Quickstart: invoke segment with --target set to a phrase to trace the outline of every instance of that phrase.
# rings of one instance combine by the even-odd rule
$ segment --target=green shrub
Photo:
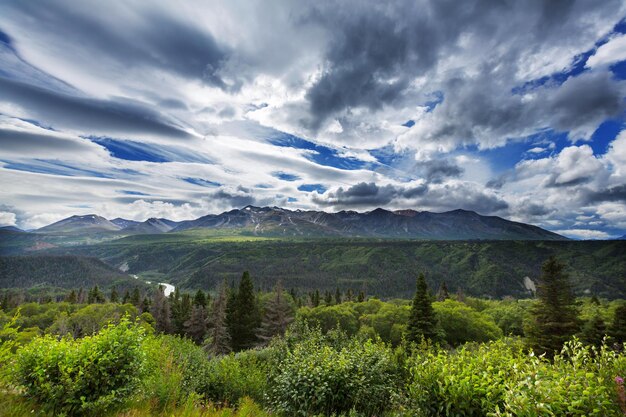
[[[99,334],[77,340],[66,338],[59,340],[50,336],[36,338],[33,342],[18,351],[15,372],[16,381],[24,390],[26,395],[40,404],[43,409],[57,414],[64,413],[70,415],[97,414],[120,405],[131,395],[139,384],[144,367],[144,354],[142,350],[143,329],[123,318],[119,325],[108,325]]]
[[[512,377],[516,365],[524,356],[521,350],[521,344],[501,340],[490,344],[468,345],[453,353],[431,349],[419,351],[410,359],[409,364],[412,383],[409,387],[409,394],[415,408],[430,416],[485,416],[503,404],[506,388],[504,383]]]
[[[391,407],[398,392],[399,370],[391,349],[383,343],[370,341],[362,342],[356,339],[351,339],[342,347],[326,339],[317,331],[290,347],[286,347],[286,352],[270,382],[269,395],[270,402],[278,411],[288,415],[297,415],[306,416],[318,414],[329,415],[347,413],[352,410],[364,415],[379,415]]]
[[[457,346],[467,342],[485,342],[497,339],[502,337],[502,332],[489,315],[477,311],[463,303],[450,299],[440,302],[433,303],[433,307],[445,334],[445,339],[451,346]]]
[[[205,351],[188,339],[184,339],[177,336],[165,335],[147,337],[143,345],[147,356],[146,366],[147,370],[143,385],[146,398],[153,402],[154,409],[162,410],[174,407],[184,402],[186,398],[195,393],[201,393],[206,383],[209,363]]]
[[[250,350],[211,359],[202,390],[206,399],[221,405],[236,405],[243,397],[249,397],[262,404],[267,387],[267,376],[270,371],[267,358],[263,356],[269,352]]]

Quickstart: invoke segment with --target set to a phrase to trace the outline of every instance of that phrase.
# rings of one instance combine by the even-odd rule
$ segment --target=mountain
[[[109,221],[112,221],[110,222],[118,226],[122,229],[124,229],[130,226],[136,225],[142,223],[137,221],[120,218],[119,217]]]
[[[244,232],[260,236],[361,237],[439,239],[550,240],[566,240],[564,237],[532,225],[510,221],[494,216],[483,216],[472,211],[456,210],[442,213],[408,210],[390,211],[380,208],[368,212],[342,211],[335,213],[328,213],[321,211],[293,211],[276,207],[260,207],[248,206],[241,209],[236,209],[217,215],[212,214],[193,220],[181,222],[172,230],[176,232],[192,229],[206,228],[213,229],[240,229]]]
[[[17,227],[13,226],[2,226],[4,227],[0,227],[0,231],[10,232],[17,233],[28,233],[23,230]]]
[[[65,233],[69,234],[82,233],[95,233],[104,232],[119,231],[121,227],[100,216],[93,214],[80,216],[75,215],[52,224],[36,230],[37,233]]]
[[[620,237],[615,240],[626,240],[626,235],[624,235]]]
[[[150,218],[144,222],[133,224],[123,229],[125,233],[142,234],[148,234],[165,233],[173,229],[179,223],[164,219]]]

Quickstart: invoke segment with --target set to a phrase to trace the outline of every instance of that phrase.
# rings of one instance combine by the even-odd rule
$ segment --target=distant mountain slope
[[[37,233],[84,233],[88,232],[92,233],[116,231],[120,231],[121,227],[102,217],[94,214],[80,216],[75,215],[52,224],[36,230]]]
[[[90,288],[97,284],[102,288],[108,288],[115,284],[122,288],[127,288],[137,285],[143,285],[133,278],[106,264],[97,258],[68,255],[55,256],[47,255],[39,255],[37,256],[0,256],[0,288],[26,288],[46,286],[70,289]]]
[[[111,220],[110,219],[111,223],[112,223],[118,226],[122,229],[124,229],[130,226],[136,225],[142,222],[137,221],[120,218],[119,217]]]
[[[369,212],[342,211],[337,213],[328,213],[320,211],[294,211],[278,208],[248,206],[242,209],[236,209],[217,215],[212,214],[189,221],[184,221],[174,228],[175,232],[199,228],[219,228],[244,229],[255,235],[278,236],[375,237],[433,239],[495,239],[518,240],[566,240],[564,237],[535,226],[514,222],[493,216],[483,216],[471,211],[457,210],[443,213],[421,212],[410,210],[390,211],[379,208]]]
[[[151,218],[143,222],[134,224],[124,228],[124,232],[130,233],[143,234],[147,234],[164,233],[169,231],[173,229],[178,223],[163,219]]]
[[[2,226],[4,227],[0,227],[0,231],[12,232],[17,233],[28,233],[23,230],[17,227],[13,226]]]

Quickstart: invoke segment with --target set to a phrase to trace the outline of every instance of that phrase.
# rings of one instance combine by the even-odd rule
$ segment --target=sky
[[[626,3],[621,0],[535,0],[521,1],[489,0],[331,1],[299,2],[275,0],[185,1],[154,2],[49,0],[45,2],[6,0],[0,2],[0,224],[34,229],[77,213],[141,220],[157,216],[179,221],[250,205],[333,211],[407,208],[440,212],[459,208],[533,224],[573,238],[602,239],[626,235]]]

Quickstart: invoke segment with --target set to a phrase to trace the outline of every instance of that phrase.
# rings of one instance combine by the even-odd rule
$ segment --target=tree
[[[119,295],[117,291],[116,287],[113,287],[110,294],[110,298],[109,298],[111,303],[117,303],[119,300]]]
[[[160,332],[165,333],[171,333],[172,331],[171,317],[170,304],[168,299],[165,295],[163,286],[160,284],[154,294],[151,309],[151,313],[155,320],[155,329]]]
[[[258,309],[253,284],[248,271],[245,271],[242,276],[236,297],[233,314],[232,326],[233,330],[231,334],[233,350],[237,351],[253,347],[257,343],[256,331],[260,324]]]
[[[592,317],[584,323],[581,330],[580,337],[581,341],[587,344],[592,345],[597,347],[601,346],[604,338],[607,333],[606,325],[597,308],[596,308]]]
[[[408,327],[408,340],[419,343],[422,339],[436,341],[438,336],[437,329],[437,323],[426,281],[423,273],[419,273],[416,285],[416,290],[412,304]]]
[[[331,305],[332,303],[332,295],[330,291],[325,291],[324,301],[325,305]]]
[[[279,281],[275,286],[274,295],[267,303],[265,307],[265,311],[261,325],[257,332],[257,336],[263,344],[268,343],[273,337],[284,335],[288,325],[293,321],[293,309],[284,296],[282,286]]]
[[[139,306],[141,302],[141,298],[140,291],[138,287],[134,287],[133,291],[130,298],[130,302],[134,305],[137,306]]]
[[[365,292],[362,290],[360,290],[357,299],[357,301],[360,303],[365,301],[366,295],[365,297]]]
[[[527,343],[538,353],[551,357],[562,348],[563,344],[577,332],[579,327],[578,313],[575,303],[575,299],[568,275],[564,271],[565,265],[561,263],[554,257],[550,257],[542,266],[542,274],[537,287],[537,302],[530,310],[530,321],[526,328]]]
[[[215,355],[228,354],[231,350],[231,339],[227,324],[227,311],[228,297],[226,284],[224,282],[217,297],[213,303],[211,316],[208,321],[210,325],[204,347],[211,354]]]
[[[439,301],[443,301],[449,298],[449,292],[446,284],[443,280],[438,291],[437,296],[437,300]]]
[[[196,292],[196,293],[193,300],[193,305],[199,307],[204,307],[204,308],[208,307],[208,303],[207,298],[204,292],[200,289]]]
[[[75,291],[76,290],[71,290],[70,294],[67,296],[66,300],[67,302],[72,304],[76,304],[77,300],[77,295]]]
[[[89,304],[96,303],[104,303],[105,299],[104,295],[100,290],[97,284],[89,291],[87,301]]]
[[[201,344],[204,340],[207,330],[207,320],[208,320],[206,308],[203,306],[193,305],[189,319],[184,322],[184,333],[197,344]]]
[[[123,298],[122,299],[122,304],[126,304],[130,302],[130,293],[127,288],[124,294]]]
[[[184,323],[190,319],[192,311],[192,300],[189,294],[187,292],[181,296],[177,293],[178,297],[174,297],[174,302],[171,302],[172,318],[174,329],[177,334],[182,335],[184,334]]]
[[[626,342],[626,302],[622,302],[616,309],[609,329],[609,333],[615,343],[621,345]]]
[[[335,304],[341,304],[342,300],[342,295],[340,290],[338,289],[340,288],[336,288],[335,297]]]

